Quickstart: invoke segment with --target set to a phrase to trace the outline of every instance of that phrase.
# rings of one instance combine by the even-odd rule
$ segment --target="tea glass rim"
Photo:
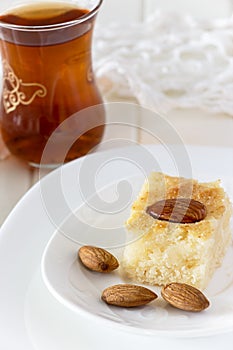
[[[55,24],[43,25],[38,25],[34,26],[28,25],[19,25],[7,23],[0,20],[0,27],[8,29],[28,31],[40,31],[47,30],[45,31],[51,30],[55,30],[64,28],[78,24],[84,22],[94,16],[99,10],[103,1],[104,0],[98,0],[96,6],[95,6],[88,12],[84,15],[80,17],[77,19],[60,23]],[[8,14],[6,13],[10,10],[10,7],[7,11],[7,12],[3,12],[2,14]]]

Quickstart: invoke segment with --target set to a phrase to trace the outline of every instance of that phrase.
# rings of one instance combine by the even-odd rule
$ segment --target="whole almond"
[[[114,285],[109,287],[104,290],[101,297],[103,301],[104,301],[108,304],[123,307],[132,307],[141,306],[146,304],[157,298],[157,295],[152,291],[144,287],[136,285],[126,284],[120,284]]]
[[[182,283],[170,283],[162,288],[161,294],[164,299],[170,304],[175,307],[183,310],[196,312],[201,311],[205,309],[209,306],[209,301],[201,291],[194,287],[190,285]]]
[[[205,205],[202,203],[193,199],[185,198],[175,198],[171,199],[167,199],[161,200],[147,207],[146,212],[151,216],[156,219],[172,222],[185,224],[186,223],[192,223],[200,221],[205,218],[207,213]]]
[[[118,261],[115,256],[114,256],[109,252],[102,248],[91,246],[83,246],[79,249],[78,254],[78,256],[84,266],[93,271],[104,273],[107,273],[112,271],[118,268],[119,264]]]

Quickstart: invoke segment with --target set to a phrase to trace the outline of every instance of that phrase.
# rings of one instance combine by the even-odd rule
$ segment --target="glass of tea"
[[[0,4],[0,45],[2,72],[1,85],[0,122],[3,140],[11,153],[34,166],[55,167],[61,164],[86,154],[100,142],[103,134],[105,117],[104,108],[96,108],[95,125],[92,125],[93,115],[89,119],[88,112],[84,114],[83,120],[71,124],[73,129],[77,128],[77,136],[79,133],[79,124],[85,130],[72,144],[65,156],[65,159],[61,148],[62,160],[59,154],[61,144],[53,145],[57,155],[50,154],[45,163],[41,163],[43,151],[47,142],[55,130],[73,115],[91,106],[100,106],[103,102],[94,77],[92,66],[92,55],[91,46],[94,21],[103,0],[57,0],[21,2],[9,0]],[[66,127],[58,129],[60,133],[67,133],[67,122]],[[7,8],[3,7],[6,2]]]

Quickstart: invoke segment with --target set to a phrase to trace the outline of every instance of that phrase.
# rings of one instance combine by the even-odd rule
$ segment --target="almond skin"
[[[190,285],[182,283],[170,283],[162,288],[161,293],[162,296],[168,303],[177,308],[187,311],[199,312],[205,309],[209,306],[209,301],[201,291],[194,287]]]
[[[118,268],[119,266],[118,259],[109,252],[102,248],[91,246],[83,246],[79,249],[78,254],[78,256],[83,265],[89,269],[93,271],[104,273],[108,273]]]
[[[117,306],[122,307],[128,307],[126,308],[141,306],[146,304],[152,301],[158,297],[155,293],[148,289],[144,287],[136,285],[126,284],[120,284],[114,285],[109,287],[104,290],[101,297],[103,301],[104,301],[108,304]]]
[[[202,203],[193,199],[187,198],[173,198],[171,199],[167,199],[161,200],[147,207],[146,212],[151,216],[156,219],[177,223],[185,224],[198,222],[204,219],[207,214],[206,206]]]

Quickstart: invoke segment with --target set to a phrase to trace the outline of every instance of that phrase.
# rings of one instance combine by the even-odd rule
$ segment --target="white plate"
[[[129,348],[133,343],[134,349],[161,347],[165,349],[202,349],[218,350],[224,343],[224,349],[230,349],[233,341],[233,332],[217,335],[187,339],[168,337],[148,337],[145,329],[145,335],[137,336],[128,332],[122,332],[117,327],[113,327],[114,323],[108,321],[104,323],[111,327],[103,327],[103,322],[97,322],[87,313],[77,313],[66,307],[54,298],[43,283],[40,272],[41,259],[45,248],[55,231],[67,217],[71,209],[75,210],[82,202],[79,191],[78,175],[80,172],[81,160],[77,160],[53,172],[32,188],[21,200],[9,216],[2,227],[0,233],[0,348],[6,350],[40,350],[107,349]],[[233,149],[217,148],[188,147],[188,152],[191,158],[195,177],[201,178],[232,177],[233,171]],[[140,171],[126,162],[125,166],[118,169],[117,160],[108,168],[103,168],[98,184],[97,189],[114,182],[119,178],[124,178],[133,175],[141,175]],[[167,158],[162,146],[149,146],[145,148],[157,159],[162,171],[174,172],[171,162]],[[133,147],[124,151],[125,157],[134,155],[140,151],[138,147]],[[100,164],[104,158],[103,154],[96,154],[94,158]],[[108,153],[113,158],[119,153],[116,149]],[[220,330],[222,333],[225,323],[225,317],[222,317]],[[150,162],[146,160],[147,170],[151,170]],[[228,191],[232,193],[232,182]],[[62,191],[57,190],[62,186]]]
[[[66,306],[79,313],[83,312],[88,316],[94,318],[99,322],[112,322],[112,326],[141,334],[145,333],[155,335],[189,337],[214,334],[233,330],[233,245],[229,248],[221,268],[217,270],[205,293],[211,302],[211,307],[201,313],[188,313],[171,307],[161,300],[157,300],[143,307],[132,309],[127,309],[108,306],[100,298],[102,291],[108,286],[120,283],[131,282],[125,280],[120,269],[110,274],[102,274],[94,273],[84,268],[77,258],[77,251],[83,243],[108,248],[120,261],[127,235],[124,229],[124,223],[129,215],[129,207],[125,208],[114,215],[103,214],[91,208],[85,203],[79,207],[76,211],[65,220],[49,242],[44,253],[42,261],[42,274],[46,284],[53,295]],[[111,195],[116,187],[112,183],[97,194],[110,202]],[[232,181],[228,176],[221,176],[224,186],[233,200]],[[130,177],[128,181],[134,189],[138,189],[143,182],[144,178]],[[155,287],[149,287],[159,295],[161,290]],[[75,242],[63,235],[67,234],[77,241]],[[95,196],[91,202],[96,204]]]

